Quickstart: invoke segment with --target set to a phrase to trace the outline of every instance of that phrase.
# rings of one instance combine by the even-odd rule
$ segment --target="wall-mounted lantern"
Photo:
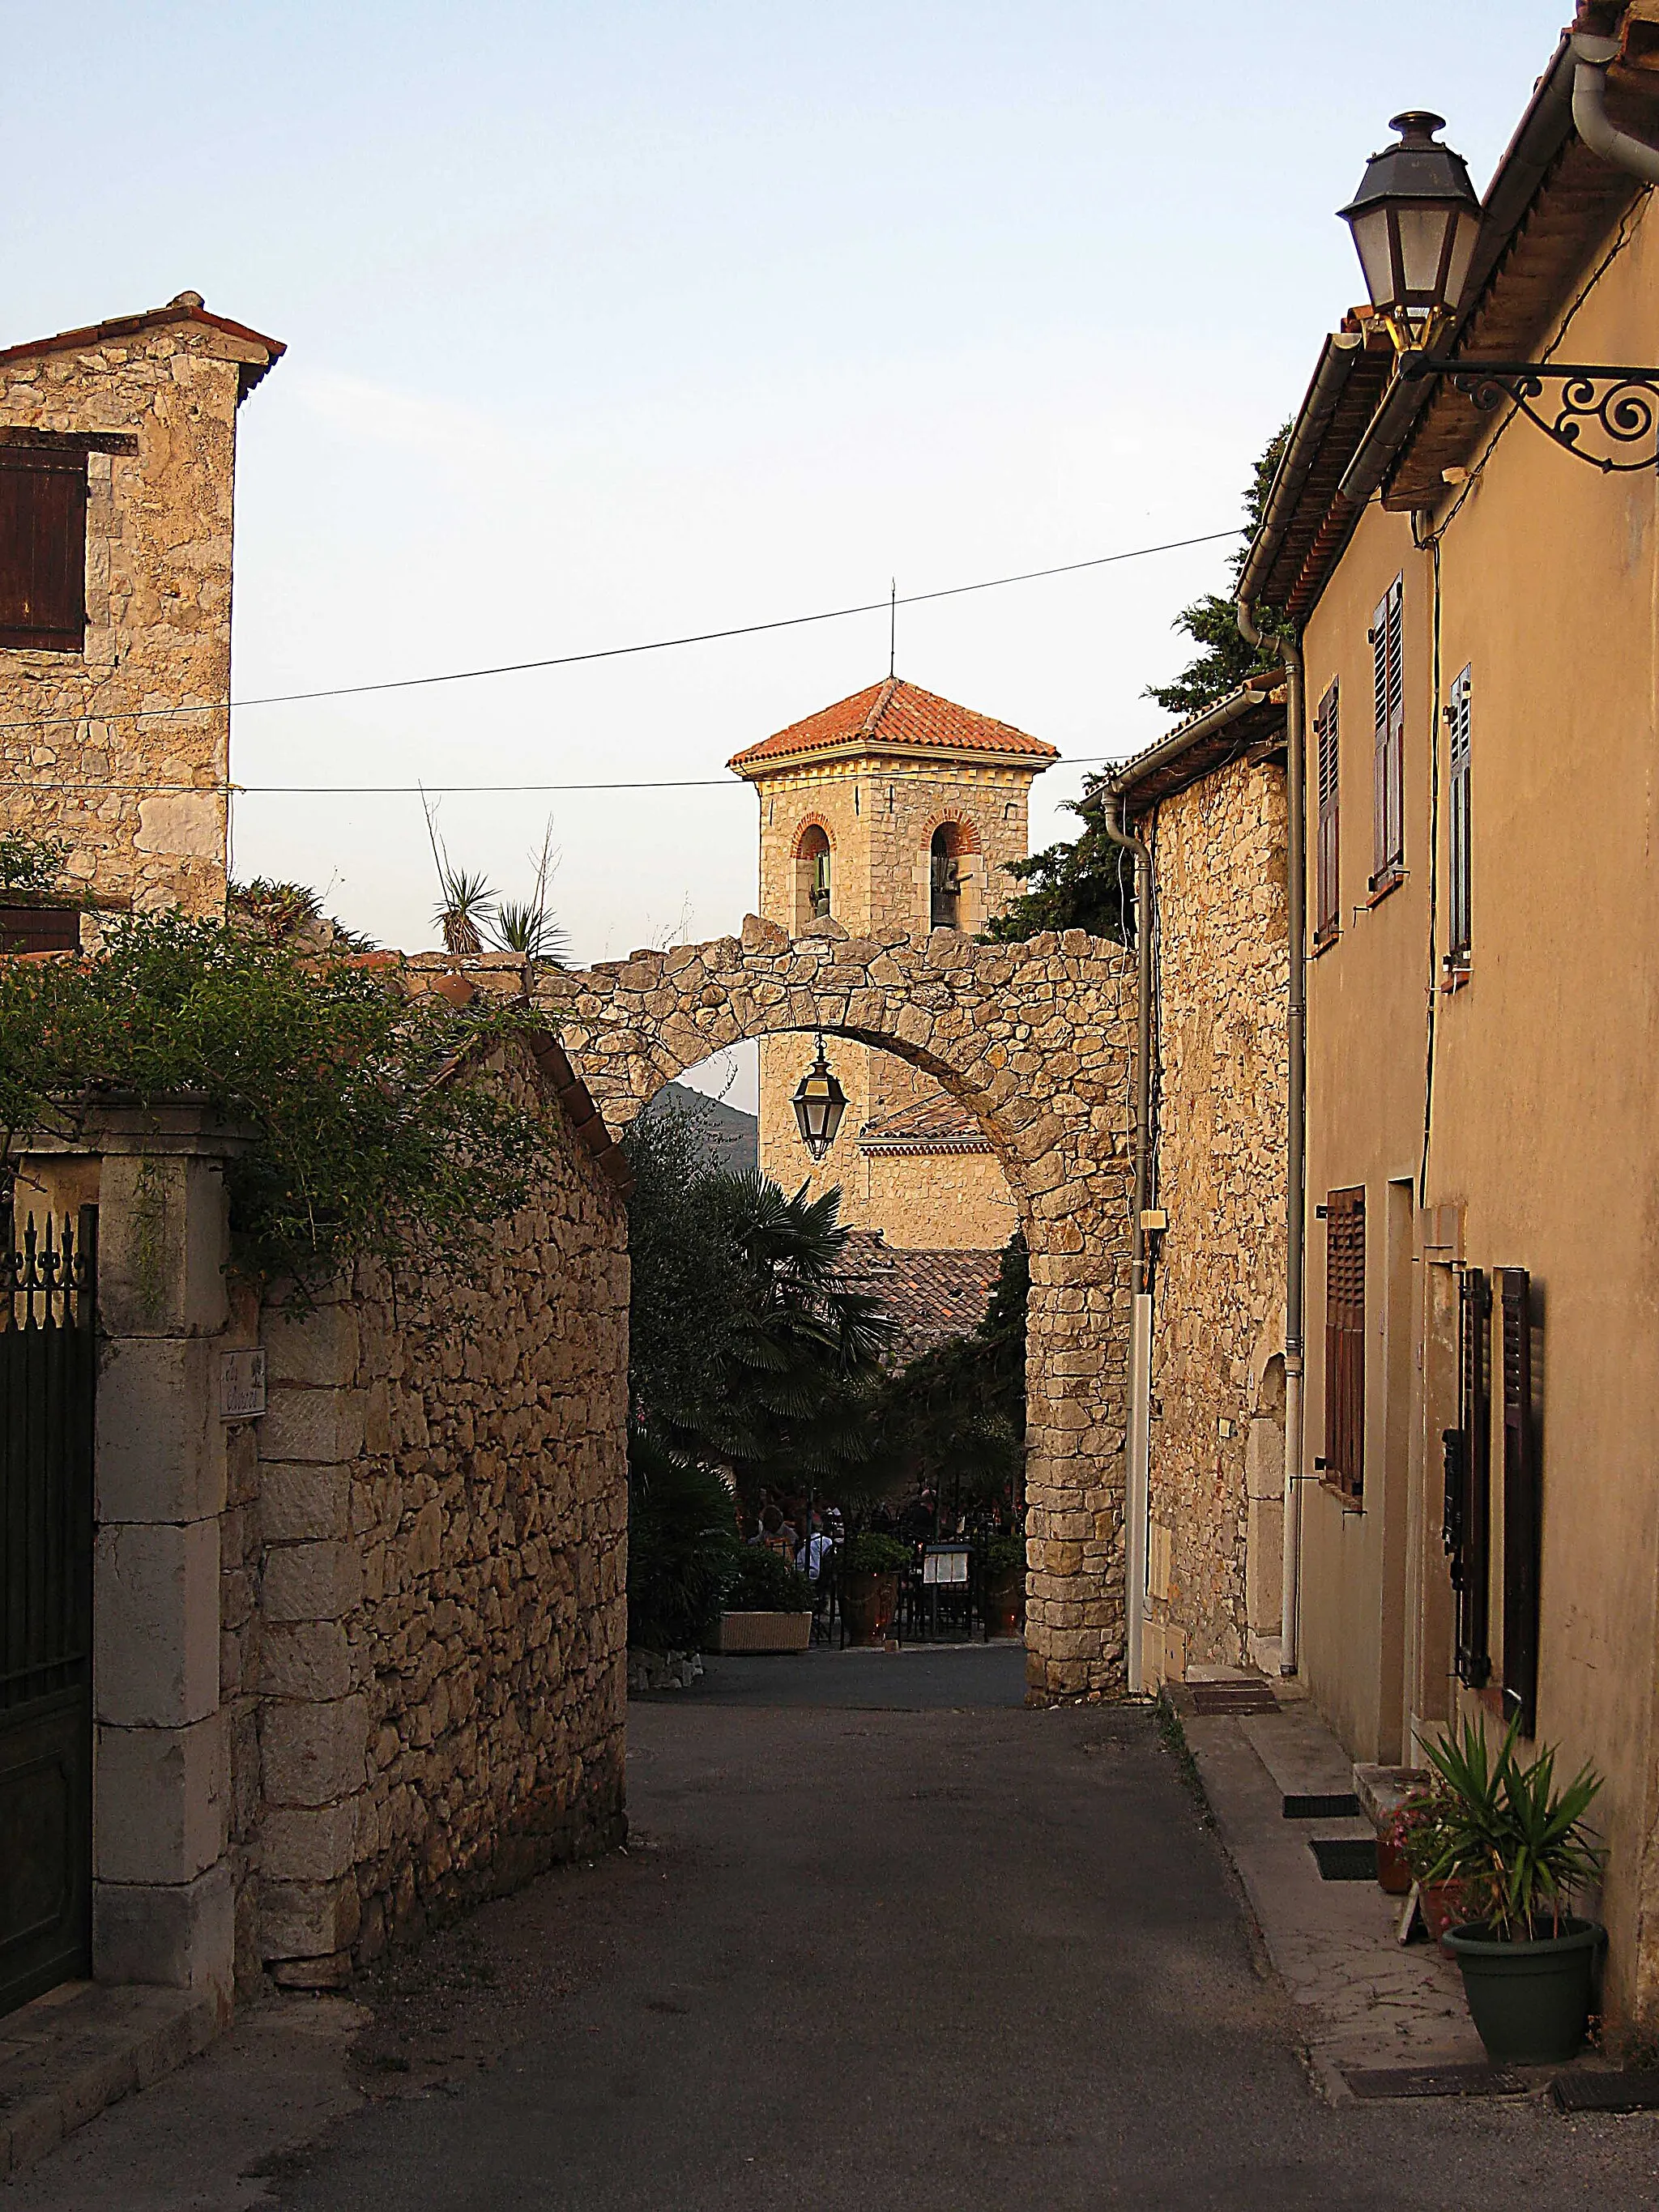
[[[1401,351],[1431,344],[1457,307],[1480,228],[1481,208],[1462,156],[1435,139],[1445,119],[1427,111],[1407,111],[1392,118],[1389,127],[1401,134],[1399,143],[1371,156],[1354,199],[1340,212],[1351,228],[1373,306]]]
[[[821,1035],[817,1037],[816,1061],[802,1078],[791,1102],[801,1139],[815,1162],[823,1160],[833,1145],[847,1108],[846,1096],[826,1060]]]

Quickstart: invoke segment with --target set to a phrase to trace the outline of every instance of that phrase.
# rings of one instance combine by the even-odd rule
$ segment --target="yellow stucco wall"
[[[1596,1815],[1608,1844],[1609,2002],[1613,2016],[1659,2015],[1659,1852],[1655,1802],[1656,1590],[1659,1567],[1659,1264],[1656,1261],[1656,778],[1659,545],[1654,472],[1602,477],[1518,420],[1499,435],[1471,487],[1449,489],[1433,521],[1443,532],[1437,684],[1432,554],[1415,550],[1409,518],[1370,507],[1308,626],[1305,641],[1310,711],[1334,677],[1342,685],[1342,930],[1309,971],[1309,1364],[1305,1465],[1322,1449],[1324,1241],[1314,1208],[1329,1189],[1364,1183],[1368,1212],[1366,1493],[1361,1513],[1312,1484],[1304,1486],[1304,1659],[1313,1694],[1358,1757],[1393,1757],[1451,1711],[1451,1601],[1442,1548],[1441,1430],[1455,1420],[1454,1254],[1426,1242],[1415,1183],[1423,1164],[1429,1007],[1437,1024],[1425,1201],[1462,1209],[1462,1255],[1471,1266],[1528,1267],[1541,1312],[1542,1547],[1539,1731],[1570,1768],[1591,1759],[1608,1778]],[[1397,574],[1405,576],[1407,881],[1367,910],[1371,842],[1370,611]],[[1436,991],[1446,938],[1445,738],[1435,719],[1466,665],[1472,680],[1473,964],[1466,988]],[[1650,362],[1659,343],[1659,225],[1650,214],[1574,318],[1564,358]],[[1495,1447],[1492,1656],[1502,1680],[1501,1462]],[[1438,744],[1442,800],[1432,851],[1431,746]],[[1431,941],[1431,873],[1439,893]]]

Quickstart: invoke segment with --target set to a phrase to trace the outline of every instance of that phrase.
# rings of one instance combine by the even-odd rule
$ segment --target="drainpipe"
[[[1659,149],[1614,126],[1607,117],[1605,102],[1607,69],[1620,51],[1619,40],[1576,29],[1570,40],[1576,63],[1572,96],[1572,121],[1584,143],[1602,159],[1638,176],[1650,185],[1659,184]]]
[[[1297,1672],[1300,1565],[1300,1503],[1303,1453],[1303,1395],[1304,1343],[1306,975],[1305,959],[1305,676],[1300,643],[1294,638],[1279,635],[1273,640],[1287,676],[1286,721],[1288,969],[1285,1322],[1285,1413],[1280,1672],[1288,1676]],[[1247,642],[1258,647],[1263,641],[1246,593],[1237,603],[1237,625]]]
[[[1144,1218],[1150,1194],[1151,1098],[1152,1095],[1153,884],[1150,849],[1123,827],[1124,797],[1121,790],[1109,788],[1103,825],[1110,842],[1133,854],[1135,862],[1138,985],[1137,1036],[1134,1075],[1133,1195],[1132,1239],[1133,1295],[1126,1497],[1126,1632],[1128,1690],[1137,1695],[1146,1687],[1143,1654],[1150,1479],[1150,1386],[1152,1315],[1151,1267]]]

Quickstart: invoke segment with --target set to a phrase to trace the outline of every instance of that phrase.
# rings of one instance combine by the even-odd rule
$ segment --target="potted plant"
[[[857,1646],[882,1646],[889,1642],[898,1600],[899,1577],[911,1565],[911,1548],[891,1536],[868,1532],[855,1538],[847,1546],[842,1564],[842,1607],[848,1642]]]
[[[1547,1747],[1524,1765],[1516,1752],[1517,1725],[1513,1723],[1494,1754],[1478,1723],[1466,1719],[1459,1734],[1425,1749],[1441,1789],[1436,1817],[1436,1848],[1425,1864],[1428,1879],[1455,1881],[1472,1916],[1443,1939],[1462,1968],[1472,2017],[1493,2061],[1548,2063],[1570,2059],[1583,2041],[1590,2007],[1592,1970],[1606,1932],[1569,1910],[1575,1891],[1598,1876],[1601,1856],[1585,1826],[1585,1816],[1602,1783],[1588,1765],[1564,1787],[1555,1782],[1553,1749]]]
[[[1012,1637],[1022,1632],[1026,1571],[1026,1548],[1024,1534],[1016,1534],[993,1536],[986,1545],[983,1558],[983,1611],[988,1635]]]
[[[812,1595],[810,1579],[783,1558],[754,1545],[741,1550],[726,1594],[720,1621],[718,1647],[721,1652],[772,1653],[806,1650],[811,1638]]]

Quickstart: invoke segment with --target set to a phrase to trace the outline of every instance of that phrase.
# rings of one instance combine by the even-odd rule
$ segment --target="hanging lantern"
[[[821,1035],[817,1040],[816,1061],[802,1078],[791,1102],[801,1139],[815,1162],[823,1160],[834,1143],[846,1109],[846,1096],[826,1060]]]
[[[1354,200],[1340,213],[1351,228],[1373,306],[1401,349],[1422,347],[1436,339],[1458,306],[1480,228],[1482,210],[1461,156],[1435,139],[1444,118],[1425,111],[1409,111],[1392,118],[1389,127],[1401,134],[1399,143],[1372,156]]]

